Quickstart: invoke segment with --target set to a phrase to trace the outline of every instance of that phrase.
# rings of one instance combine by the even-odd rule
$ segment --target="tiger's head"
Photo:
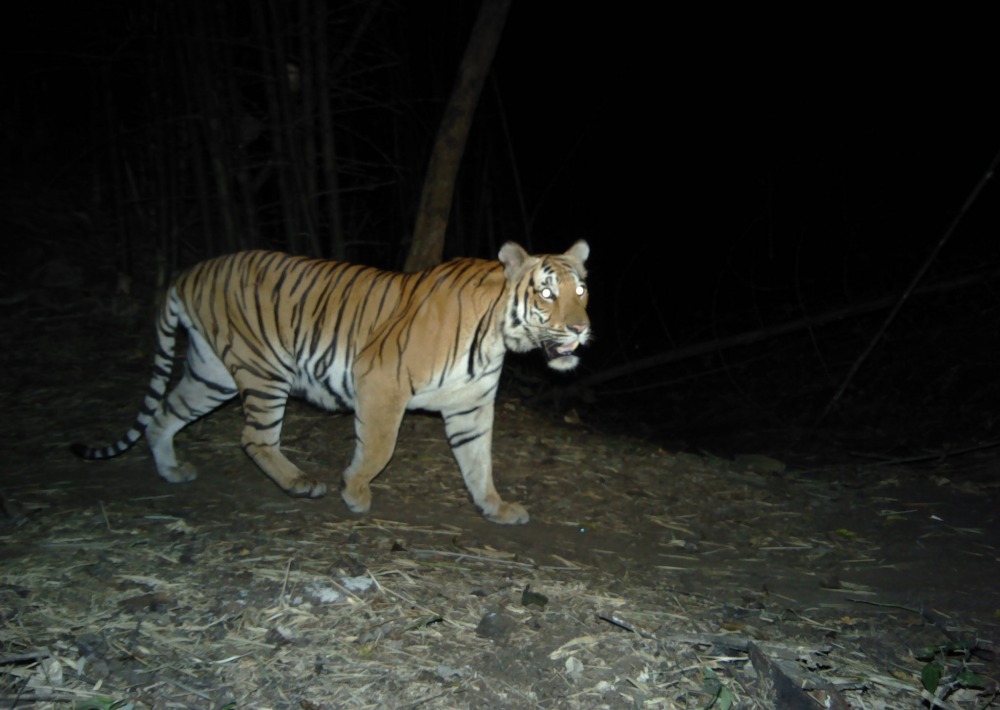
[[[557,370],[571,370],[578,364],[577,348],[587,343],[591,335],[590,323],[586,308],[589,296],[585,281],[586,275],[584,264],[590,252],[587,242],[580,240],[563,254],[531,256],[517,243],[508,242],[500,249],[499,258],[510,286],[511,294],[504,317],[504,342],[509,350],[523,352],[538,348],[542,350],[550,367]]]

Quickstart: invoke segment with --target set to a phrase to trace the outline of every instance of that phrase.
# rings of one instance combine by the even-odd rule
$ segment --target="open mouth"
[[[554,360],[560,358],[572,356],[579,345],[578,341],[570,343],[546,343],[543,347],[545,355],[548,360]]]

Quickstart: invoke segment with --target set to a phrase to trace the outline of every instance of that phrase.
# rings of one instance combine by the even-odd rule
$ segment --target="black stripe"
[[[449,444],[454,449],[458,448],[474,441],[483,436],[486,432],[478,432],[469,434],[460,439],[456,439],[453,437],[449,437]]]

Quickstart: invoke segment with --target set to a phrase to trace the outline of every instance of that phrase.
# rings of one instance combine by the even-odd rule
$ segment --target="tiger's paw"
[[[485,517],[492,522],[500,524],[512,525],[517,524],[523,524],[529,522],[529,514],[522,504],[514,503],[501,502],[494,513],[484,513]]]
[[[179,465],[158,467],[158,472],[162,478],[171,483],[181,483],[191,481],[197,479],[197,469],[192,465],[188,463],[183,463]]]
[[[292,497],[305,498],[316,498],[323,497],[327,491],[327,487],[325,483],[303,476],[301,476],[293,481],[291,485],[284,489],[287,494]]]
[[[362,489],[356,486],[354,490],[349,486],[345,485],[341,491],[342,498],[349,509],[355,513],[368,513],[371,503],[371,492],[367,485]]]

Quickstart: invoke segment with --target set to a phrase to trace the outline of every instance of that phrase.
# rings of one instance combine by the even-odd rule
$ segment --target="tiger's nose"
[[[577,323],[575,324],[568,324],[567,328],[575,333],[580,334],[586,332],[589,328],[589,324],[585,323]]]

